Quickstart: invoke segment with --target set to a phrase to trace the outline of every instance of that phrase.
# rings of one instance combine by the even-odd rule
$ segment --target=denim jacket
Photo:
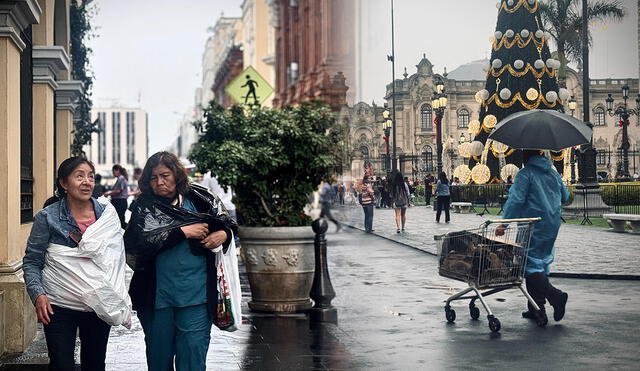
[[[42,282],[42,273],[45,263],[45,255],[50,243],[68,246],[72,248],[76,248],[76,243],[69,238],[70,232],[75,229],[79,229],[67,205],[66,198],[62,198],[61,200],[54,203],[41,210],[35,214],[33,224],[27,244],[25,255],[23,259],[23,269],[25,282],[27,291],[33,303],[39,295],[45,294]],[[96,199],[92,198],[96,220],[101,216],[106,206],[99,203]]]
[[[450,191],[449,184],[442,183],[442,181],[438,180],[437,182],[436,191],[436,195],[439,196],[450,196]]]

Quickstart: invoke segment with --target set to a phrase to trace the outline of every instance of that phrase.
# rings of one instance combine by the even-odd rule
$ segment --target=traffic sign
[[[264,78],[250,65],[225,88],[225,92],[236,102],[242,104],[253,106],[261,106],[267,98],[272,94],[274,90]]]

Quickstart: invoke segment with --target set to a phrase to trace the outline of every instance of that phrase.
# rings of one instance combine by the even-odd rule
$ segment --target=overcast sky
[[[165,0],[95,0],[99,12],[92,22],[99,28],[95,31],[99,36],[89,44],[95,50],[91,61],[96,78],[93,93],[96,105],[108,103],[113,99],[130,106],[140,106],[149,113],[150,154],[167,147],[174,139],[180,117],[193,103],[195,89],[200,83],[201,60],[208,27],[213,25],[223,11],[226,16],[240,16],[241,0],[189,0],[181,2]],[[494,33],[497,17],[496,0],[464,0],[446,1],[424,0],[395,0],[396,38],[396,77],[401,77],[405,65],[409,74],[414,73],[416,65],[424,52],[435,67],[435,71],[441,73],[446,65],[449,72],[461,64],[490,56],[489,38]],[[629,13],[624,23],[594,26],[594,46],[591,52],[591,78],[638,77],[637,20],[637,0],[622,0]],[[385,86],[391,79],[391,67],[385,56],[391,52],[389,0],[364,0],[362,45],[363,55],[361,96],[364,101],[382,103]]]

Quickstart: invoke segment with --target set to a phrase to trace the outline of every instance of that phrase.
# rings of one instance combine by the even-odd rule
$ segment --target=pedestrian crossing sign
[[[242,73],[232,80],[230,84],[225,88],[225,92],[237,103],[252,106],[261,106],[268,97],[272,94],[274,90],[264,78],[251,66],[248,66]]]

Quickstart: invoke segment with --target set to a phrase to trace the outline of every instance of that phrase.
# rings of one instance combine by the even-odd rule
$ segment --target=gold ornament
[[[488,115],[484,117],[483,124],[486,128],[491,129],[495,127],[497,123],[497,119],[496,116],[492,115]]]
[[[455,169],[453,173],[453,176],[459,179],[462,184],[467,184],[470,182],[471,178],[471,171],[467,165],[460,165],[455,168]]]
[[[495,141],[494,141],[492,145],[492,147],[493,151],[499,154],[504,154],[509,148],[508,146],[502,143]]]
[[[467,158],[471,157],[470,149],[471,143],[467,142],[463,143],[458,146],[458,151],[461,156],[465,158]]]
[[[478,120],[473,120],[469,122],[468,131],[470,133],[474,135],[475,136],[479,134],[480,133],[481,125],[480,121]]]
[[[490,171],[489,167],[483,164],[476,164],[472,170],[471,171],[471,178],[475,184],[484,184],[488,182],[490,178]]]
[[[506,182],[509,176],[513,177],[512,178],[512,181],[515,180],[515,177],[519,170],[519,169],[516,165],[512,164],[508,164],[503,167],[502,168],[500,173],[501,177],[502,180]]]
[[[520,34],[516,34],[512,41],[511,41],[506,37],[501,38],[500,41],[496,40],[495,37],[492,37],[492,43],[493,43],[492,47],[495,52],[503,47],[509,49],[513,47],[513,46],[517,44],[519,48],[525,48],[532,40],[537,47],[541,47],[544,45],[544,41],[537,41],[534,36],[535,32],[529,34],[529,37],[523,39]]]
[[[519,0],[518,4],[511,8],[508,8],[507,3],[506,1],[502,2],[502,7],[501,5],[500,11],[504,10],[505,11],[510,14],[512,14],[516,12],[521,6],[524,6],[530,13],[534,13],[538,10],[539,4],[537,0],[534,5],[530,6],[527,1],[528,0]]]
[[[481,94],[479,90],[475,95],[475,99],[477,103],[482,104],[483,100],[481,96]]]
[[[531,101],[533,101],[537,99],[539,95],[539,93],[536,89],[532,88],[529,88],[526,93],[526,97]]]
[[[546,73],[550,78],[554,78],[557,74],[557,70],[550,69],[545,65],[539,72],[528,62],[525,67],[521,71],[517,71],[510,63],[497,70],[493,69],[489,69],[487,72],[487,75],[491,75],[493,77],[497,77],[501,75],[507,69],[511,75],[515,77],[520,77],[524,76],[529,72],[533,74],[537,79],[542,78]]]
[[[546,100],[542,94],[539,94],[538,98],[533,104],[526,103],[518,91],[513,98],[509,102],[505,102],[501,101],[497,94],[493,94],[484,104],[484,106],[488,106],[494,101],[497,106],[501,108],[509,108],[513,106],[516,102],[520,102],[521,105],[529,110],[536,109],[540,106],[541,102],[542,103],[549,108],[554,108],[558,104],[558,100],[551,103]]]

